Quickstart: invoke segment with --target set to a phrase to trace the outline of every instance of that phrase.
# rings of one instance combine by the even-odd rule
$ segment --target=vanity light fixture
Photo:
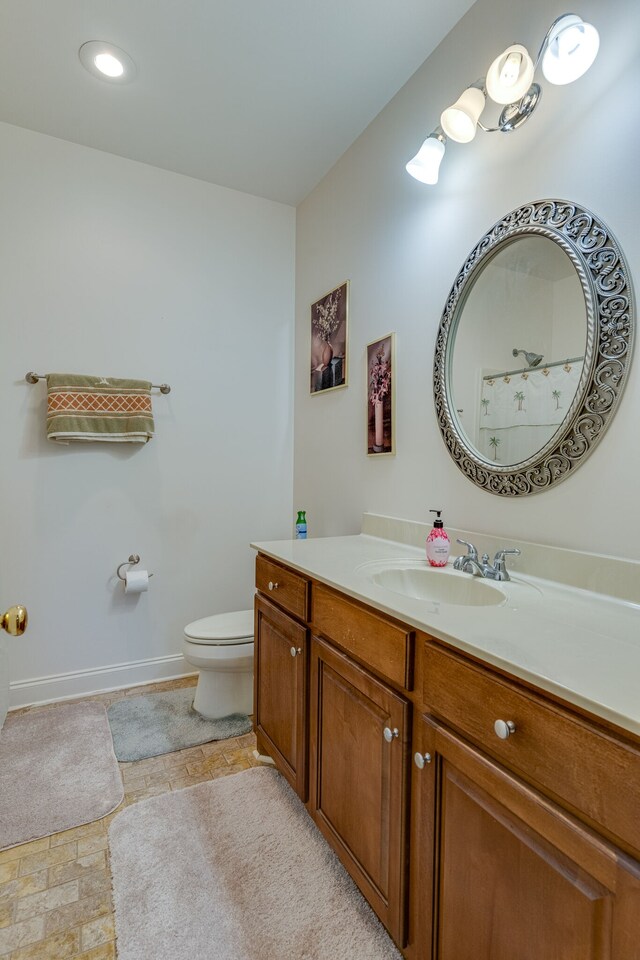
[[[94,76],[111,83],[129,83],[136,75],[136,65],[130,56],[122,49],[108,42],[95,40],[86,42],[79,48],[79,58],[84,67]]]
[[[536,108],[541,96],[541,86],[532,80],[539,64],[548,82],[558,85],[570,83],[582,76],[595,60],[599,45],[599,35],[595,28],[574,14],[563,14],[551,24],[543,40],[535,62],[523,45],[515,43],[506,48],[491,64],[485,77],[466,88],[457,101],[442,112],[439,126],[427,137],[417,154],[406,165],[407,172],[416,179],[428,184],[437,184],[438,177],[447,139],[467,144],[474,138],[478,127],[486,133],[500,132],[507,133],[517,129],[527,121]],[[480,120],[487,97],[504,107],[495,127],[487,127]]]

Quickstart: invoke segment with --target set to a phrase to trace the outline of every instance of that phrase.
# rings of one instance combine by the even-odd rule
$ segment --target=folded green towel
[[[149,381],[107,378],[68,374],[48,374],[46,378],[48,391],[47,428],[47,439],[64,443],[75,441],[94,441],[146,443],[154,435],[154,428]]]

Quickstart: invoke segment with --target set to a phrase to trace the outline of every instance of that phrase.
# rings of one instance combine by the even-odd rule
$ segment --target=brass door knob
[[[23,634],[27,628],[28,616],[26,608],[20,605],[16,605],[9,608],[2,616],[0,622],[1,627],[10,634],[14,636],[19,636]]]

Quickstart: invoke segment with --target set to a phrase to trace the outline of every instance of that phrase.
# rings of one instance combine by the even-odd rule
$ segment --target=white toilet
[[[216,719],[235,713],[253,714],[253,691],[254,615],[253,610],[244,610],[202,618],[187,625],[184,630],[183,655],[187,662],[200,671],[193,708],[204,717]]]

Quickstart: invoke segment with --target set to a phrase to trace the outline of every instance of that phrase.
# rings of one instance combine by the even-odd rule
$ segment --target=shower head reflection
[[[528,366],[533,367],[538,366],[543,359],[543,355],[538,354],[524,350],[519,350],[513,347],[512,354],[515,357],[522,353]]]

